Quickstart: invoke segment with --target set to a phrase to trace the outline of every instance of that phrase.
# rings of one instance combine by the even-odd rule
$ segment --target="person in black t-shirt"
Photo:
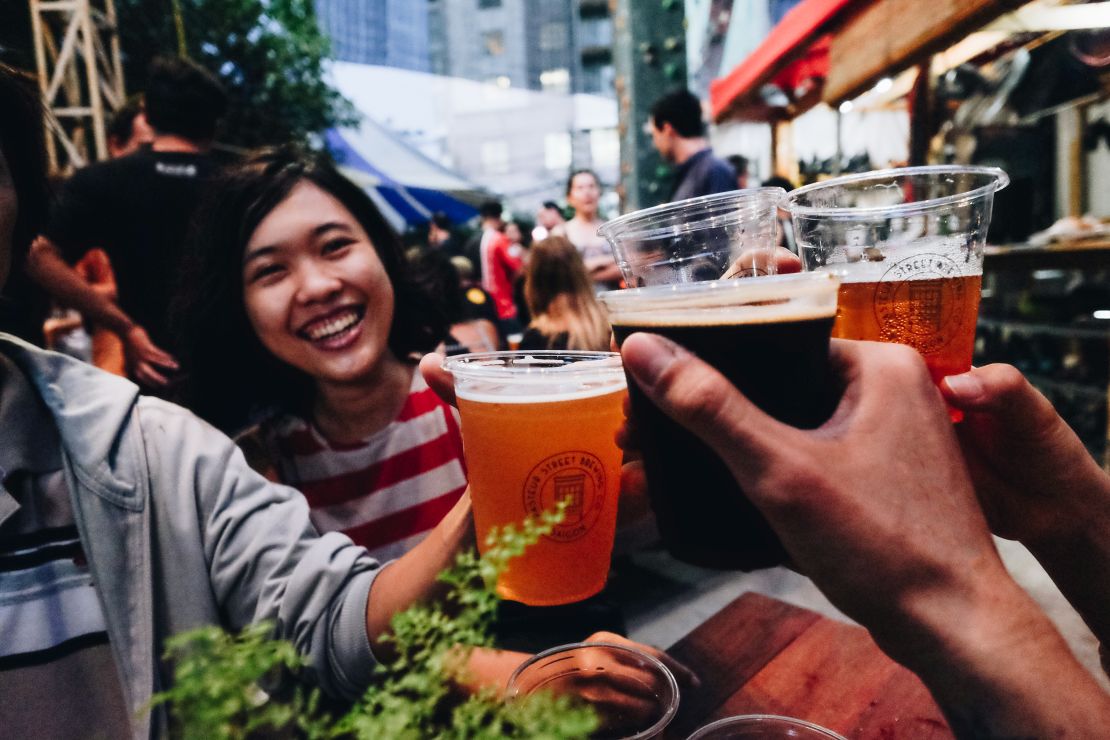
[[[168,386],[178,363],[164,348],[168,346],[168,304],[190,220],[204,186],[216,167],[207,152],[226,105],[226,95],[220,83],[204,69],[184,59],[156,59],[152,65],[145,97],[146,119],[155,132],[150,146],[128,156],[81,169],[66,183],[55,211],[41,237],[33,245],[27,266],[32,276],[59,302],[77,309],[90,320],[109,328],[122,338],[130,376],[150,391]],[[93,246],[106,250],[116,275],[118,303],[95,291],[70,266]]]

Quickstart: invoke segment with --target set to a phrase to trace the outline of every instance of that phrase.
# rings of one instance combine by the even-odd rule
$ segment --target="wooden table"
[[[698,689],[684,691],[678,713],[664,737],[684,740],[692,731],[716,719],[738,714],[781,714],[811,721],[840,733],[852,740],[946,739],[954,737],[930,694],[916,676],[884,655],[863,628],[849,625],[759,594],[743,594],[667,651],[699,674],[702,684]]]

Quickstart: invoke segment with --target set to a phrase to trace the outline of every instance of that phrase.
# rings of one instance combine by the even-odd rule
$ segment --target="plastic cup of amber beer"
[[[717,369],[761,409],[781,421],[802,428],[816,428],[830,417],[839,397],[829,361],[830,332],[835,316],[839,278],[832,273],[804,273],[612,291],[602,294],[618,344],[635,332],[651,332],[672,339]],[[677,558],[704,567],[749,570],[783,564],[786,555],[780,542],[756,507],[747,500],[725,463],[703,442],[658,410],[633,381],[629,386],[632,421],[642,453],[650,499],[664,545]]]
[[[626,284],[631,287],[644,287],[773,274],[777,271],[773,253],[778,243],[779,227],[776,205],[786,193],[782,188],[769,187],[740,190],[678,201],[630,213],[605,223],[598,231],[612,246]]]
[[[838,313],[833,333],[836,337],[907,344],[921,352],[933,378],[938,384],[945,376],[965,372],[971,368],[980,297],[984,248],[991,216],[994,193],[1008,185],[1009,177],[998,168],[961,166],[929,166],[878,171],[836,178],[797,189],[784,198],[783,207],[790,212],[804,270],[835,271],[842,276]]]
[[[626,383],[619,354],[609,352],[537,351],[476,353],[449,358],[443,366],[453,374],[479,550],[485,553],[491,528],[517,527],[528,517],[535,519],[565,503],[564,519],[521,556],[511,561],[497,583],[500,596],[530,605],[545,606],[576,602],[598,593],[606,583],[614,537],[622,456],[614,438],[624,419],[623,411]]]

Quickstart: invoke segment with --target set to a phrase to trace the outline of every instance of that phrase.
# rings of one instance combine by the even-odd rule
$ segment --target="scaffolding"
[[[45,124],[49,162],[52,172],[66,172],[95,160],[107,159],[106,117],[125,103],[124,82],[114,0],[29,0],[31,13],[38,78],[47,110]]]

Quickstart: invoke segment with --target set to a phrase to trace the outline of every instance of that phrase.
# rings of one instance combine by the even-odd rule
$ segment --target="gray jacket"
[[[140,395],[134,384],[62,355],[43,351],[6,335],[0,335],[0,351],[15,362],[31,379],[57,423],[76,522],[99,595],[127,706],[137,713],[168,678],[160,657],[165,637],[202,625],[219,624],[233,630],[262,619],[276,622],[278,636],[292,641],[309,660],[312,677],[331,695],[352,700],[368,686],[374,661],[366,633],[365,614],[369,589],[381,566],[364,551],[336,532],[319,537],[309,521],[307,504],[300,492],[269,482],[251,470],[234,443],[181,407]],[[132,721],[135,738],[165,734],[165,717],[157,711],[152,718],[144,712]],[[12,504],[0,500],[0,523]]]

